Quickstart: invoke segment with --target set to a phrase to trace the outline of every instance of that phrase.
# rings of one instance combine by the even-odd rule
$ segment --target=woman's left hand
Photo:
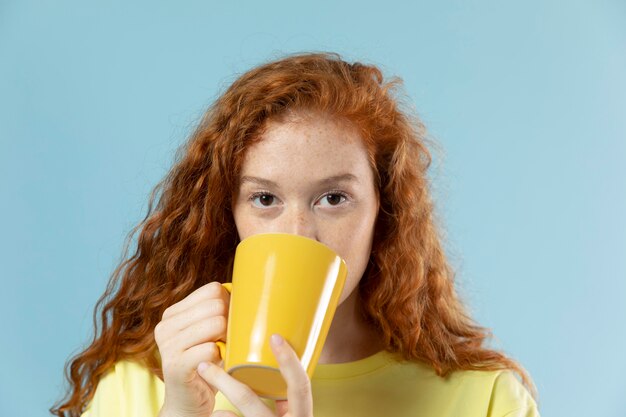
[[[201,363],[197,369],[198,374],[210,385],[223,393],[240,412],[246,417],[273,417],[277,416],[294,417],[313,417],[313,410],[311,387],[310,381],[295,352],[283,338],[277,335],[273,335],[270,344],[279,365],[280,371],[288,386],[287,394],[288,400],[276,402],[276,414],[266,406],[252,389],[232,377],[221,368],[214,364]],[[224,416],[237,416],[230,412],[223,412],[215,415]]]

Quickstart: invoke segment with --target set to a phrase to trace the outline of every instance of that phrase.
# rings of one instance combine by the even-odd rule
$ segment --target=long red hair
[[[402,107],[398,94],[399,79],[385,80],[376,66],[345,62],[336,54],[308,54],[292,56],[254,68],[237,79],[209,109],[186,145],[179,153],[177,163],[152,194],[146,218],[130,233],[128,243],[139,232],[134,253],[117,266],[94,314],[95,333],[91,344],[68,363],[66,376],[71,386],[66,396],[50,410],[58,416],[79,416],[92,397],[99,380],[118,361],[127,359],[140,362],[162,378],[153,331],[167,307],[179,301],[199,287],[211,281],[228,282],[238,237],[230,208],[246,147],[260,136],[266,123],[294,110],[319,111],[347,121],[358,129],[367,147],[378,187],[380,208],[370,262],[359,288],[364,313],[377,328],[387,350],[400,353],[407,360],[427,362],[441,377],[457,370],[487,370],[510,369],[516,372],[531,392],[535,392],[532,381],[520,365],[500,352],[486,348],[485,343],[492,333],[469,318],[455,291],[453,271],[447,261],[436,225],[426,172],[432,160],[426,145],[426,131],[418,117]]]

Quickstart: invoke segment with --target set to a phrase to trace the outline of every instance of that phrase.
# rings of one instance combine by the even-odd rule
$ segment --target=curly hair
[[[386,350],[400,353],[405,360],[427,362],[441,377],[457,370],[514,370],[534,395],[534,385],[524,369],[507,355],[484,346],[491,332],[475,323],[469,316],[455,292],[453,271],[447,261],[436,224],[426,171],[431,163],[425,129],[419,118],[403,108],[399,93],[400,79],[386,80],[376,66],[345,62],[336,54],[316,53],[289,56],[254,68],[241,76],[210,107],[187,143],[179,152],[175,166],[151,194],[147,216],[128,236],[123,262],[115,269],[105,292],[98,302],[94,314],[95,333],[90,345],[68,362],[65,375],[71,386],[66,395],[50,411],[57,416],[79,416],[93,396],[99,380],[117,361],[128,359],[140,362],[162,379],[162,375],[153,330],[167,307],[181,300],[197,288],[211,281],[228,282],[238,237],[231,209],[231,205],[246,148],[260,136],[268,121],[284,117],[288,112],[300,110],[321,112],[349,122],[357,128],[366,146],[377,184],[380,204],[370,262],[359,285],[363,313],[377,328]],[[136,250],[128,257],[130,241],[137,233]]]

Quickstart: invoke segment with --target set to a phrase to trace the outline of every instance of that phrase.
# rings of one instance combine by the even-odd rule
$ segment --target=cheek
[[[338,235],[343,238],[333,244],[329,244],[346,262],[348,269],[348,273],[343,293],[341,297],[341,301],[345,300],[353,291],[357,287],[368,264],[370,257],[372,244],[374,225],[374,220],[370,219],[366,222],[362,222],[359,226],[355,225],[349,229],[344,231]]]
[[[348,274],[346,282],[346,290],[352,291],[359,283],[368,264],[371,251],[371,239],[366,238],[362,240],[354,240],[349,252],[344,259],[346,261],[348,268]]]
[[[246,214],[244,210],[239,209],[235,208],[233,215],[237,232],[239,236],[240,240],[242,240],[252,235],[256,234],[256,230],[258,227],[258,220],[256,223],[252,218],[252,217]]]

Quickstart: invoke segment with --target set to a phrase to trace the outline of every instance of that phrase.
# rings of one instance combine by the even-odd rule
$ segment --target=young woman
[[[254,68],[236,80],[208,111],[181,154],[180,159],[153,195],[148,215],[135,230],[139,231],[136,252],[118,267],[98,307],[100,326],[90,346],[72,360],[67,372],[71,387],[67,397],[52,409],[57,416],[262,416],[286,415],[295,417],[370,416],[538,416],[531,380],[521,366],[503,354],[484,346],[490,332],[469,318],[455,292],[453,274],[445,256],[435,222],[426,174],[430,161],[423,124],[407,111],[402,111],[395,93],[398,81],[385,81],[377,67],[344,61],[334,54],[295,55]],[[216,341],[226,339],[229,296],[219,283],[229,281],[235,248],[241,239],[263,232],[292,233],[315,239],[332,248],[347,262],[348,278],[313,380],[309,380],[288,343],[279,334],[272,337],[271,344],[288,385],[288,401],[265,401],[223,371]]]

